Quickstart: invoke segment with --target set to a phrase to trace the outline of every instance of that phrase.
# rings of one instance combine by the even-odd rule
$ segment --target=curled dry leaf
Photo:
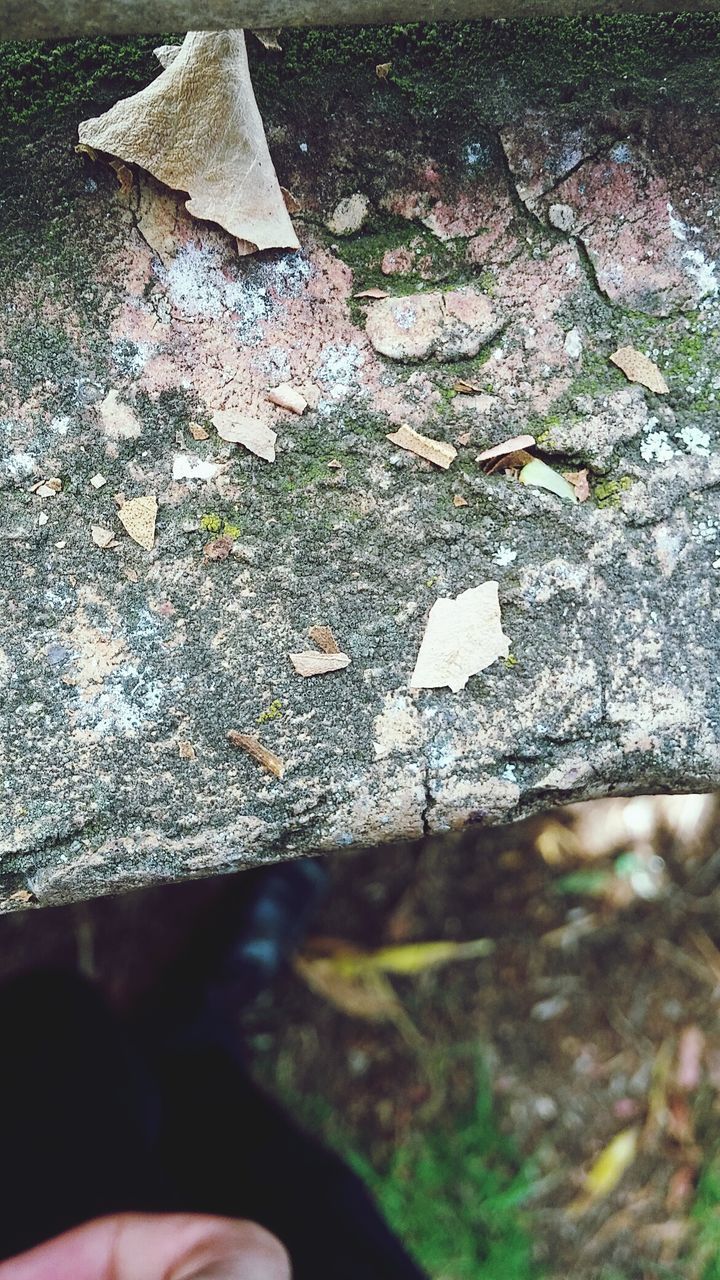
[[[191,215],[220,224],[241,243],[241,251],[299,247],[274,170],[250,79],[243,31],[216,32],[189,32],[181,47],[156,80],[140,92],[119,102],[102,116],[82,122],[79,131],[80,144],[140,166],[173,190],[189,193],[186,207]]]
[[[309,404],[303,395],[288,383],[282,383],[268,392],[267,398],[270,402],[299,416],[303,414]]]
[[[154,550],[155,530],[158,506],[156,496],[150,495],[135,498],[125,502],[121,507],[118,513],[118,517],[131,539],[148,551]]]
[[[537,443],[532,435],[521,435],[506,440],[494,446],[489,447],[476,456],[476,462],[485,462],[531,448]]]
[[[95,525],[91,525],[91,536],[93,543],[102,549],[116,547],[120,544],[116,540],[113,532],[101,526]]]
[[[381,80],[386,80],[392,67],[392,61],[388,61],[388,62],[377,64],[375,68],[377,78]]]
[[[455,598],[440,598],[432,606],[410,684],[411,688],[436,688],[448,685],[454,693],[464,688],[469,678],[490,665],[499,657],[507,658],[511,641],[503,634],[497,582],[489,581],[477,587],[466,590]]]
[[[657,394],[668,394],[669,386],[657,365],[644,354],[629,346],[618,348],[609,358],[625,375],[629,381],[638,383]]]
[[[561,475],[541,460],[534,458],[525,465],[520,473],[519,479],[523,484],[535,487],[540,487],[554,493],[561,498],[572,503],[579,501],[576,489]]]
[[[454,446],[445,442],[432,439],[417,432],[408,426],[404,424],[396,432],[387,434],[387,439],[398,446],[423,458],[446,470],[448,469],[457,456],[457,451]]]
[[[457,379],[452,386],[452,390],[459,394],[475,395],[484,393],[484,387],[470,382],[464,379]]]
[[[584,469],[578,472],[563,472],[563,477],[574,487],[577,500],[580,503],[587,501],[590,496],[590,489],[587,470]]]
[[[351,661],[349,656],[340,652],[328,652],[306,651],[299,653],[292,653],[288,655],[296,673],[304,677],[310,677],[329,673],[344,669],[350,665]]]
[[[233,410],[215,410],[212,415],[212,420],[219,436],[228,442],[241,444],[251,452],[269,462],[275,462],[275,443],[278,435],[260,420]]]
[[[380,288],[372,287],[365,290],[360,291],[354,294],[354,298],[359,299],[381,300],[390,296],[388,292]]]
[[[326,654],[339,654],[340,650],[330,627],[325,625],[310,627],[308,634],[315,644]]]
[[[227,734],[228,741],[233,746],[246,752],[262,767],[279,779],[283,778],[285,767],[282,759],[262,745],[258,739],[253,735],[242,734],[235,730],[230,730]]]

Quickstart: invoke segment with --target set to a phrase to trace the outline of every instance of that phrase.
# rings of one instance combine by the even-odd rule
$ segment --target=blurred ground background
[[[390,1220],[435,1280],[576,1277],[586,1280],[716,1280],[720,1275],[720,1021],[720,847],[717,797],[687,796],[589,802],[511,827],[331,858],[332,888],[305,949],[301,972],[289,971],[256,1005],[237,1014],[254,1072],[312,1130],[322,1134],[359,1168],[377,1194]],[[219,878],[61,908],[16,914],[0,920],[0,972],[4,976],[42,964],[74,966],[99,982],[119,1009],[132,1009],[199,922],[210,922],[233,881]],[[412,973],[378,976],[377,967],[347,966],[353,952],[439,941],[463,943],[491,939],[492,953],[433,965],[422,946],[403,954]]]

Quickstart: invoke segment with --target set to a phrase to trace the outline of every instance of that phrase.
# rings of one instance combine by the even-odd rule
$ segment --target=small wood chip
[[[275,443],[278,435],[260,420],[233,410],[216,410],[212,415],[212,419],[220,438],[229,442],[241,444],[251,452],[269,462],[275,462]]]
[[[629,346],[618,348],[609,358],[625,375],[629,381],[638,383],[657,394],[667,394],[670,390],[669,386],[657,365],[642,353]]]
[[[123,504],[118,513],[118,517],[131,539],[148,551],[152,551],[154,547],[156,522],[158,507],[157,500],[154,495],[147,495],[131,499]]]
[[[104,549],[119,545],[115,539],[113,532],[101,526],[91,525],[91,537],[93,542],[99,547]]]
[[[311,677],[341,670],[349,666],[352,661],[348,655],[338,652],[320,653],[316,651],[306,651],[301,653],[292,653],[288,655],[296,673],[304,677]]]
[[[209,433],[202,425],[195,423],[190,423],[189,430],[192,437],[195,441],[203,441],[209,439]]]
[[[196,753],[192,745],[188,740],[180,739],[178,743],[179,755],[180,758],[188,761],[192,761],[196,759]]]
[[[105,477],[100,473],[98,473],[90,479],[89,483],[94,489],[98,490],[104,487],[107,482]]]
[[[388,434],[387,439],[398,446],[423,458],[446,470],[457,456],[457,451],[453,445],[421,435],[403,423],[397,432]]]
[[[267,399],[277,407],[287,410],[300,416],[308,406],[308,402],[303,395],[288,383],[283,383],[268,392]]]
[[[257,738],[252,735],[242,734],[235,730],[230,730],[227,734],[228,741],[233,746],[246,752],[260,765],[278,779],[284,777],[285,765],[281,758],[263,746]]]
[[[472,383],[464,379],[457,379],[452,386],[452,390],[459,394],[466,394],[470,395],[481,394],[484,392],[484,388],[478,384]]]
[[[460,495],[456,494],[452,499],[454,507],[459,508],[463,508],[469,505],[468,501]]]
[[[483,462],[528,449],[536,444],[535,438],[531,435],[522,435],[504,441],[483,451],[475,457],[477,462]]]
[[[340,649],[329,626],[323,625],[310,627],[308,634],[315,644],[326,654],[340,654]]]
[[[362,299],[381,300],[390,296],[387,291],[377,287],[372,287],[365,290],[359,291],[352,296],[357,299]]]

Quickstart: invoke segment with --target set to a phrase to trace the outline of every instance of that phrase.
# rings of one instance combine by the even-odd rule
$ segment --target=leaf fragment
[[[483,394],[484,387],[468,381],[464,379],[457,379],[452,385],[452,390],[458,394],[465,394],[470,395]]]
[[[578,472],[563,472],[563,477],[572,485],[575,491],[578,503],[586,502],[590,496],[590,488],[588,480],[588,472],[586,468]]]
[[[32,486],[31,491],[37,496],[43,498],[52,498],[62,491],[62,480],[58,477],[51,477],[51,478],[41,481]]]
[[[629,381],[641,384],[651,391],[657,394],[665,394],[669,393],[670,388],[659,368],[655,363],[642,353],[630,346],[624,346],[616,350],[609,358],[625,375]]]
[[[469,678],[490,665],[499,657],[507,658],[510,648],[510,639],[503,634],[497,582],[490,580],[455,597],[440,597],[432,606],[410,683],[411,688],[436,688],[448,685],[454,693],[464,688]]]
[[[535,487],[540,487],[554,493],[561,498],[574,504],[579,500],[575,488],[561,475],[540,459],[534,458],[522,468],[519,478],[523,484]]]
[[[392,61],[388,61],[388,62],[377,64],[375,70],[377,78],[381,80],[386,80],[392,67]]]
[[[318,625],[310,628],[308,634],[315,644],[326,654],[339,654],[340,650],[336,640],[330,627],[325,625]]]
[[[91,536],[93,543],[102,549],[116,547],[120,544],[116,540],[113,531],[97,525],[91,525]]]
[[[614,1191],[621,1179],[636,1157],[640,1131],[638,1126],[632,1126],[615,1135],[598,1156],[586,1174],[583,1190],[567,1209],[572,1216],[579,1216],[585,1212],[598,1200],[606,1197]]]
[[[195,441],[203,441],[209,439],[209,433],[202,425],[195,423],[190,423],[189,430],[192,437]]]
[[[377,287],[372,287],[355,293],[353,297],[357,299],[366,299],[379,300],[384,299],[390,296],[387,291]]]
[[[231,745],[246,752],[262,767],[278,779],[283,777],[285,769],[284,763],[280,757],[262,745],[254,735],[242,734],[235,730],[229,730],[226,737]]]
[[[325,674],[344,669],[350,665],[351,661],[349,656],[340,652],[332,653],[323,653],[312,650],[288,655],[296,673],[304,677],[310,677]]]
[[[494,446],[489,447],[476,456],[476,462],[485,462],[531,448],[537,443],[532,435],[521,435],[506,440]]]
[[[447,470],[457,456],[457,451],[453,445],[424,436],[403,423],[397,432],[387,434],[386,438],[394,444],[431,462],[445,470]]]
[[[452,500],[453,506],[459,509],[460,508],[468,507],[469,503],[465,498],[458,494],[455,494]]]
[[[274,170],[250,78],[244,35],[241,30],[189,32],[179,51],[150,85],[130,97],[123,99],[102,116],[80,123],[79,143],[143,168],[171,189],[187,194],[186,208],[192,216],[221,224],[247,251],[299,247]]]
[[[267,399],[276,406],[300,416],[304,413],[308,406],[308,402],[302,394],[288,383],[282,383],[268,392]]]
[[[152,551],[154,547],[156,521],[158,508],[157,499],[153,494],[134,498],[127,501],[122,505],[118,513],[118,517],[132,540],[148,551]]]
[[[269,462],[275,462],[275,443],[278,435],[259,419],[231,410],[215,410],[212,414],[212,420],[218,434],[223,440],[242,445],[251,452]]]

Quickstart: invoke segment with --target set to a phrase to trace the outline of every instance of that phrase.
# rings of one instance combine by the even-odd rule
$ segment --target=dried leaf
[[[507,658],[511,641],[502,631],[497,581],[488,581],[477,587],[466,590],[455,598],[440,598],[432,606],[410,684],[411,688],[435,688],[448,685],[454,693],[464,688],[469,678],[490,665],[499,657]]]
[[[574,487],[578,503],[586,502],[590,496],[590,489],[587,470],[584,469],[578,472],[563,472],[562,476]]]
[[[275,28],[266,28],[252,29],[252,33],[267,51],[276,52],[282,52],[282,47],[279,42],[279,38],[281,27]]]
[[[104,549],[119,545],[116,540],[113,532],[101,526],[91,525],[91,537],[93,542],[99,547]]]
[[[235,30],[220,32],[189,32],[178,53],[155,81],[140,92],[121,101],[103,115],[80,124],[79,142],[130,163],[137,164],[169,187],[190,195],[185,205],[192,216],[218,223],[251,250],[299,247],[274,170],[250,79],[243,31]]]
[[[346,952],[336,951],[331,963],[338,967],[339,971],[347,975],[359,975],[368,971],[378,971],[389,974],[411,975],[423,972],[430,968],[456,961],[483,958],[493,953],[495,945],[492,939],[484,938],[466,942],[448,941],[434,941],[405,944],[380,948],[369,952],[359,952],[351,949]]]
[[[325,674],[344,669],[350,665],[351,660],[348,655],[338,652],[323,653],[315,651],[308,651],[299,653],[292,653],[288,655],[296,673],[305,677],[310,677]]]
[[[471,436],[471,432],[464,432],[456,437],[457,444],[461,446],[467,446],[470,442]]]
[[[459,394],[475,395],[484,393],[484,387],[480,385],[472,383],[464,379],[457,379],[452,386],[452,390]]]
[[[624,1174],[633,1162],[637,1153],[639,1134],[639,1126],[633,1126],[618,1133],[607,1145],[593,1163],[586,1175],[583,1192],[569,1205],[568,1212],[574,1216],[584,1213],[598,1200],[606,1197],[614,1191]]]
[[[256,737],[252,735],[243,734],[231,729],[227,734],[228,741],[233,746],[246,752],[260,765],[278,779],[283,778],[285,767],[284,763],[276,754],[264,747]]]
[[[195,441],[203,441],[209,439],[209,432],[202,426],[192,422],[189,426],[189,430],[192,437]]]
[[[377,78],[381,80],[386,80],[392,67],[392,61],[388,61],[388,62],[377,64],[375,68]]]
[[[337,654],[341,652],[330,627],[323,625],[310,627],[308,634],[315,644],[326,654]]]
[[[118,512],[118,517],[131,539],[148,551],[154,550],[155,529],[158,506],[157,501],[154,495],[136,497],[125,502]]]
[[[302,953],[294,958],[294,968],[310,989],[349,1016],[358,1018],[375,1023],[396,1022],[403,1017],[404,1012],[398,997],[387,979],[380,973],[358,977],[345,977],[332,967],[332,963],[320,957],[308,959]]]
[[[461,508],[468,507],[469,503],[463,496],[456,494],[452,498],[453,506],[457,508]]]
[[[196,758],[196,753],[192,745],[188,740],[180,739],[178,743],[179,757],[182,759],[189,761],[194,761]]]
[[[19,889],[10,894],[6,900],[8,902],[14,902],[20,904],[26,904],[37,900],[31,891],[24,889]]]
[[[278,435],[260,420],[233,410],[215,410],[212,415],[212,420],[219,436],[228,442],[241,444],[251,452],[269,462],[275,462],[275,443]]]
[[[99,490],[104,487],[107,482],[105,477],[100,473],[98,473],[90,479],[89,483],[94,489]]]
[[[610,360],[625,374],[629,381],[641,384],[656,394],[668,394],[669,386],[657,365],[645,355],[629,345],[618,349],[610,356]]]
[[[204,546],[203,550],[203,554],[205,558],[211,561],[225,560],[230,556],[233,546],[233,538],[223,535],[211,541]]]
[[[328,469],[337,470],[342,470],[342,464],[338,460],[334,459],[327,463]]]
[[[358,292],[353,295],[355,299],[366,299],[379,300],[384,299],[390,296],[388,292],[378,287],[372,287]]]
[[[134,176],[132,171],[123,161],[111,158],[108,162],[116,175],[120,189],[122,195],[127,196],[132,192],[134,180]]]
[[[457,450],[451,445],[444,442],[432,439],[418,433],[403,423],[397,432],[388,434],[387,439],[398,446],[423,458],[446,470],[457,456]]]
[[[520,473],[520,480],[523,484],[535,487],[540,487],[554,493],[561,498],[575,504],[578,500],[576,491],[561,474],[555,471],[540,459],[534,458],[524,466]]]
[[[502,457],[533,447],[536,442],[532,435],[520,435],[506,440],[481,452],[476,457],[476,462],[483,462]]]
[[[268,392],[267,399],[275,405],[300,416],[308,406],[305,397],[288,383],[283,383]]]

